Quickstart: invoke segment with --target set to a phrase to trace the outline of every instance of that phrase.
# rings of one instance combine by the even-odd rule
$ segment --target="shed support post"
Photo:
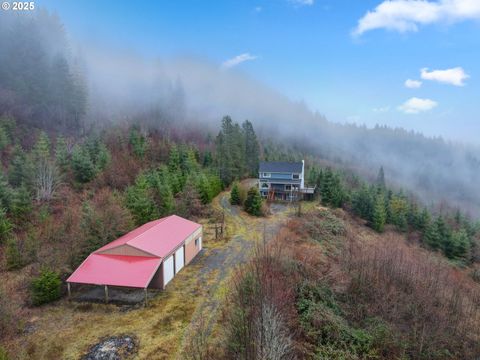
[[[68,297],[70,300],[71,296],[71,286],[69,282],[67,282],[67,287]]]
[[[147,288],[144,288],[145,298],[145,307],[147,307],[148,303],[148,292]]]
[[[108,287],[106,284],[104,288],[105,290],[105,303],[107,304],[109,300],[108,293]]]

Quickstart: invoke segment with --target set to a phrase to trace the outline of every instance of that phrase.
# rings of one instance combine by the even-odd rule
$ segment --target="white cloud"
[[[227,60],[222,63],[222,68],[228,69],[238,65],[246,61],[250,61],[254,60],[258,58],[258,56],[252,55],[249,53],[244,53]]]
[[[408,114],[417,114],[421,112],[428,111],[438,106],[438,103],[432,100],[428,99],[423,99],[415,97],[408,99],[404,104],[403,104],[398,107],[398,110]]]
[[[314,0],[289,0],[289,2],[297,6],[312,6],[314,4]]]
[[[429,71],[428,68],[421,69],[421,79],[435,81],[456,86],[463,86],[465,85],[464,81],[470,77],[461,67],[457,67],[451,69],[441,70],[437,70]]]
[[[379,113],[383,113],[391,111],[390,110],[390,106],[383,106],[385,107],[372,108],[373,112]]]
[[[353,32],[353,36],[359,36],[368,31],[378,29],[386,29],[400,32],[417,31],[420,25],[426,25],[436,23],[451,23],[468,20],[476,19],[480,19],[480,1],[476,0],[441,0],[437,1],[419,0],[385,0],[372,11],[368,11],[358,22],[357,26]]]
[[[413,89],[418,88],[420,88],[422,85],[422,81],[417,80],[407,79],[404,84],[405,86],[405,87]]]

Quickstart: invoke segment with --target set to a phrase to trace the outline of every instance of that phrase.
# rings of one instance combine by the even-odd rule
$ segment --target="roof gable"
[[[279,172],[296,173],[300,173],[302,172],[303,164],[302,162],[260,162],[259,167],[259,171],[262,172]]]
[[[200,224],[191,221],[175,215],[173,215],[147,223],[128,233],[116,240],[95,251],[95,253],[103,253],[107,250],[115,248],[125,244],[143,251],[158,257],[164,257],[168,255],[174,250],[190,235],[200,228]]]

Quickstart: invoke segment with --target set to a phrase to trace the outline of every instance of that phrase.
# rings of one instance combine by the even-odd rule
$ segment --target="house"
[[[115,286],[145,289],[149,288],[164,289],[174,276],[198,254],[202,248],[202,225],[196,223],[175,215],[149,222],[91,253],[66,281],[70,292],[70,283],[101,285],[105,286],[105,295],[108,300],[108,286]]]
[[[305,163],[303,159],[301,162],[260,162],[259,169],[259,190],[262,196],[271,200],[277,200],[294,201],[313,196],[315,188],[309,187],[305,187]]]

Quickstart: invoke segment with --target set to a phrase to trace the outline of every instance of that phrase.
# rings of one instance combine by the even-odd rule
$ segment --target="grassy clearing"
[[[223,250],[228,246],[233,255],[244,250],[238,242],[230,243],[238,236],[249,241],[258,241],[263,237],[263,222],[283,221],[286,215],[280,214],[266,218],[254,218],[239,209],[234,213],[222,207],[220,201],[228,193],[221,193],[213,202],[213,210],[225,212],[226,236],[222,239],[215,241],[212,218],[199,221],[205,226],[204,240],[205,250],[199,261],[184,268],[180,274],[168,285],[167,289],[150,301],[148,307],[130,310],[126,312],[113,305],[71,303],[64,300],[40,308],[28,309],[28,316],[35,329],[32,333],[20,335],[6,343],[7,349],[14,359],[78,359],[93,345],[103,338],[109,336],[127,334],[136,335],[140,345],[136,359],[164,359],[181,358],[184,335],[200,306],[212,299],[219,302],[224,301],[228,288],[228,280],[232,273],[232,269],[225,269],[221,275],[217,269],[202,272],[206,260],[215,251]],[[212,334],[216,337],[216,318],[211,320],[213,325]],[[215,317],[219,314],[210,314]]]

